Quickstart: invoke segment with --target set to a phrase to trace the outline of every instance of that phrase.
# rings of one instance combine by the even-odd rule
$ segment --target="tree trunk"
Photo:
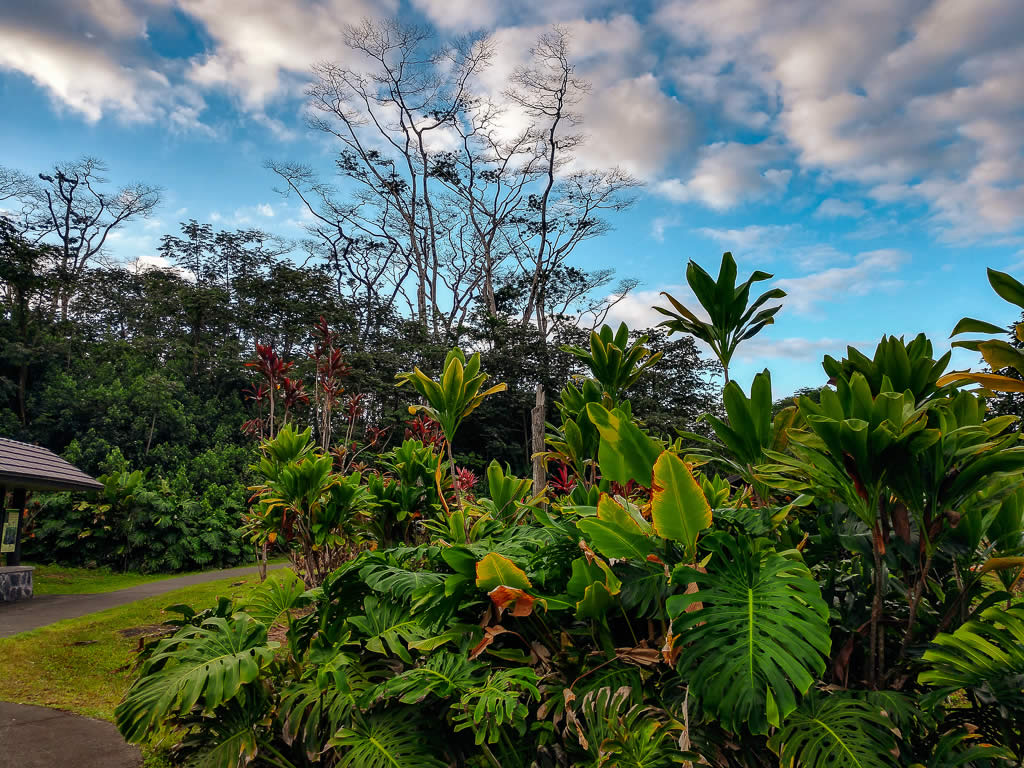
[[[544,450],[545,416],[545,396],[543,385],[538,383],[536,389],[536,404],[531,413],[531,436],[532,458],[533,493],[539,493],[546,483],[546,475],[543,461],[539,456]]]

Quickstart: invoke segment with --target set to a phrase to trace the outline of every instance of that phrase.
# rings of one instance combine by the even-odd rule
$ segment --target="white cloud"
[[[645,290],[633,291],[620,301],[611,309],[605,322],[615,327],[622,321],[631,329],[642,329],[656,326],[667,318],[652,308],[656,305],[666,307],[670,306],[661,291],[667,292],[689,308],[693,309],[698,316],[706,318],[705,314],[687,285],[672,284],[656,290]]]
[[[814,361],[822,359],[825,354],[842,353],[850,342],[832,338],[814,339],[795,337],[774,340],[758,337],[756,343],[742,344],[737,348],[737,359],[745,361],[758,361],[766,359],[784,359],[806,361]],[[854,346],[859,342],[853,342]]]
[[[48,3],[0,6],[0,69],[23,74],[48,93],[57,107],[75,112],[89,122],[96,122],[109,112],[126,122],[152,123],[160,120],[177,129],[197,128],[199,115],[206,105],[196,89],[173,81],[170,76],[132,53],[132,45],[143,36],[145,26],[140,16],[119,0],[95,0],[79,5],[47,8]]]
[[[670,214],[668,215],[655,217],[651,222],[651,237],[658,242],[664,242],[666,231],[671,228],[678,227],[681,223],[681,218],[676,214]]]
[[[792,173],[790,169],[780,167],[785,161],[785,153],[780,143],[770,140],[755,144],[746,144],[738,142],[716,142],[702,149],[696,166],[689,180],[669,179],[656,185],[655,190],[667,198],[680,202],[699,201],[717,210],[724,210],[745,202],[759,200],[780,195],[787,187]]]
[[[498,16],[499,6],[495,0],[412,0],[412,5],[422,12],[439,28],[464,32],[491,26]]]
[[[256,206],[256,210],[258,214],[264,217],[269,218],[274,217],[275,214],[273,209],[270,204],[263,203]]]
[[[757,252],[773,251],[780,246],[790,236],[792,225],[750,225],[742,228],[729,228],[725,229],[705,227],[694,230],[700,234],[719,243],[725,247],[741,252],[759,251]]]
[[[774,284],[787,292],[786,307],[800,314],[808,314],[816,312],[820,304],[851,296],[863,296],[877,290],[890,290],[901,286],[903,281],[889,276],[910,260],[904,251],[892,249],[882,249],[859,254],[855,258],[856,264],[848,267],[834,267],[800,277],[779,279]]]
[[[862,203],[858,201],[845,201],[834,198],[829,198],[822,201],[817,208],[814,214],[815,218],[824,218],[828,219],[845,217],[854,218],[859,218],[865,215],[866,211]]]
[[[887,2],[876,0],[822,3],[817,0],[793,0],[784,4],[765,0],[670,0],[658,13],[658,23],[684,44],[676,68],[689,91],[699,91],[700,77],[685,80],[687,71],[716,74],[758,90],[764,100],[750,99],[771,117],[771,133],[795,149],[800,167],[827,173],[834,179],[899,193],[900,201],[927,204],[937,224],[959,238],[1019,230],[1024,224],[1024,111],[1019,96],[1024,90],[1024,15],[1018,0]],[[706,86],[706,99],[720,98],[721,88]]]

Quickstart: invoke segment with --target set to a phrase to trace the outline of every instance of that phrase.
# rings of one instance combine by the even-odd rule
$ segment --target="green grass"
[[[53,565],[41,565],[31,564],[35,568],[33,575],[34,594],[39,595],[72,594],[88,594],[109,592],[183,574],[160,574],[116,573],[107,568],[78,568]]]
[[[79,618],[65,621],[0,640],[0,700],[56,708],[100,719],[112,720],[115,707],[131,682],[132,653],[139,643],[138,637],[123,637],[117,631],[161,623],[177,615],[165,612],[165,606],[182,603],[204,607],[215,603],[218,596],[241,597],[259,581],[255,574],[245,577],[236,577],[193,586]]]
[[[34,595],[84,594],[104,593],[127,588],[154,581],[201,572],[197,571],[169,573],[146,574],[129,572],[125,573],[116,572],[104,567],[98,568],[82,568],[26,563],[35,569],[33,575]],[[270,564],[287,562],[287,558],[280,557],[269,560]],[[255,561],[251,563],[242,563],[239,567],[256,565]]]

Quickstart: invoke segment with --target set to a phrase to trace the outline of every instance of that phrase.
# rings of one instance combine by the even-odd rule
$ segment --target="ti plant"
[[[744,282],[737,286],[737,265],[731,253],[727,252],[723,254],[717,281],[692,259],[686,269],[687,282],[708,317],[708,321],[701,320],[694,310],[689,309],[668,293],[663,292],[671,307],[653,307],[659,312],[671,319],[659,323],[671,332],[687,333],[708,344],[724,368],[725,383],[729,382],[729,369],[732,358],[740,343],[752,338],[767,325],[774,323],[774,315],[781,309],[781,305],[762,308],[769,301],[785,297],[787,293],[777,288],[764,292],[750,303],[750,290],[754,283],[771,279],[773,275],[757,270]]]
[[[480,371],[480,356],[477,352],[467,361],[464,353],[457,347],[447,353],[441,378],[437,380],[430,378],[417,367],[412,371],[398,375],[398,387],[408,383],[428,404],[410,406],[410,414],[422,411],[438,422],[445,438],[450,473],[454,479],[455,469],[452,445],[456,431],[467,416],[481,404],[486,397],[506,390],[507,384],[501,383],[481,391],[483,384],[489,376]],[[461,494],[456,483],[456,496],[460,509],[462,505]]]
[[[625,391],[639,379],[643,372],[657,363],[661,359],[663,352],[653,353],[644,345],[647,340],[647,336],[641,336],[631,344],[629,340],[629,331],[625,323],[621,323],[615,332],[607,325],[591,333],[589,350],[574,346],[568,346],[563,349],[585,362],[604,392],[616,403],[624,396]]]

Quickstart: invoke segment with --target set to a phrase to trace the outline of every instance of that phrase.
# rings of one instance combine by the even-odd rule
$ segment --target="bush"
[[[222,606],[147,650],[138,677],[115,713],[122,734],[136,742],[178,731],[180,759],[233,767],[261,760],[269,764],[411,768],[455,766],[636,768],[687,764],[734,768],[778,765],[814,768],[1020,765],[1024,757],[1024,606],[1014,592],[1024,568],[1024,449],[1008,418],[987,419],[983,397],[951,387],[927,339],[883,339],[872,358],[852,350],[843,361],[825,360],[835,386],[773,418],[769,377],[762,373],[748,397],[734,381],[726,386],[726,413],[696,445],[657,439],[635,419],[623,383],[650,363],[642,341],[626,346],[627,333],[606,329],[591,338],[590,380],[564,390],[544,457],[560,466],[562,492],[535,488],[492,463],[480,493],[460,493],[451,442],[480,387],[478,362],[453,351],[438,382],[417,371],[411,381],[445,431],[445,450],[436,455],[436,503],[422,503],[423,467],[404,479],[396,467],[426,449],[411,443],[396,452],[388,484],[364,478],[380,495],[353,514],[320,516],[338,482],[353,499],[358,476],[334,477],[302,432],[265,444],[268,476],[287,476],[264,497],[266,532],[337,519],[336,536],[380,535],[381,548],[360,553],[309,590],[293,572],[276,575],[241,605]],[[422,526],[395,534],[405,481]],[[711,473],[727,467],[733,484]]]
[[[24,557],[35,561],[75,566],[107,566],[120,571],[169,572],[228,567],[244,561],[246,548],[239,532],[242,508],[237,498],[239,490],[228,491],[224,486],[210,486],[201,497],[162,478],[150,479],[143,470],[131,470],[116,448],[104,462],[105,473],[98,478],[104,485],[104,490],[91,495],[87,501],[75,501],[69,493],[48,494],[35,504],[24,542]]]

